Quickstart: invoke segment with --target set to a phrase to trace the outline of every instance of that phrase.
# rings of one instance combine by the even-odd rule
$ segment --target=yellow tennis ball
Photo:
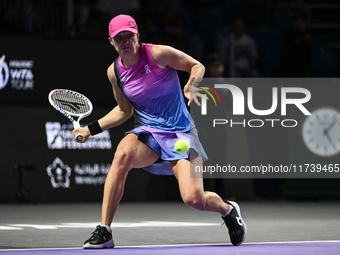
[[[189,145],[187,141],[183,139],[180,139],[176,141],[175,146],[175,150],[179,153],[183,153],[187,152],[188,148],[189,150]]]

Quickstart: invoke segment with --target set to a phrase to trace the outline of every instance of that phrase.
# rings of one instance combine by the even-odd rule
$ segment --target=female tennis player
[[[230,239],[233,245],[239,245],[245,240],[246,232],[246,226],[241,217],[239,206],[234,202],[224,201],[216,193],[204,191],[202,178],[201,174],[190,172],[191,167],[202,166],[203,162],[207,157],[197,135],[197,131],[187,109],[176,70],[185,71],[191,73],[189,79],[183,90],[184,94],[189,100],[188,105],[194,100],[200,106],[197,98],[199,89],[195,88],[195,82],[204,76],[205,69],[202,64],[188,55],[169,46],[140,43],[137,24],[131,16],[125,15],[118,15],[109,22],[109,40],[120,56],[109,66],[107,72],[108,78],[112,85],[117,106],[110,111],[107,115],[83,128],[74,129],[74,135],[81,133],[84,137],[83,143],[91,136],[119,125],[134,115],[135,129],[128,131],[117,147],[111,167],[105,182],[102,209],[101,225],[97,226],[89,239],[85,241],[83,248],[113,248],[114,244],[110,227],[118,205],[122,197],[125,183],[129,171],[133,168],[141,168],[154,174],[173,175],[177,178],[181,196],[185,204],[199,210],[210,211],[220,213],[229,230]],[[188,140],[191,148],[185,153],[178,153],[173,147],[178,138]]]

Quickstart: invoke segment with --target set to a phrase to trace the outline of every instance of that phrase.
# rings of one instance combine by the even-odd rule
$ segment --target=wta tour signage
[[[5,88],[8,83],[13,90],[32,90],[34,87],[34,77],[32,69],[34,64],[33,60],[12,60],[6,61],[6,55],[2,55],[0,59],[0,90]]]

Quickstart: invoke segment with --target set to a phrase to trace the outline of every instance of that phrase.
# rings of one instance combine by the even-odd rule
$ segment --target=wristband
[[[92,136],[100,133],[103,132],[103,131],[100,126],[98,120],[97,120],[93,122],[88,125],[89,130]]]

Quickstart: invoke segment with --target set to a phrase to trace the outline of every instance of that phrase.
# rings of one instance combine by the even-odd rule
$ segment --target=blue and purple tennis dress
[[[159,160],[153,164],[142,169],[156,175],[174,175],[171,170],[169,161],[188,158],[190,150],[186,153],[178,153],[173,146],[178,139],[184,139],[188,141],[190,148],[195,150],[204,161],[207,160],[206,154],[198,138],[197,131],[194,123],[186,106],[178,76],[176,70],[169,67],[165,68],[159,67],[154,61],[151,52],[152,44],[141,43],[140,48],[140,56],[138,61],[133,67],[126,67],[122,64],[120,55],[115,62],[115,68],[118,84],[124,93],[130,100],[134,109],[134,116],[135,128],[125,134],[133,133],[137,134],[139,140],[144,143],[157,152],[161,160]]]

